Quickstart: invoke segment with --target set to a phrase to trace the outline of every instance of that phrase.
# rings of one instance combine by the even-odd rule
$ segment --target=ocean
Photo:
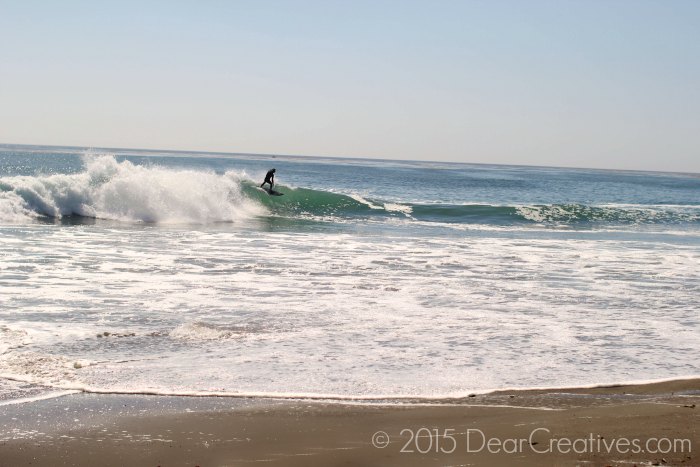
[[[450,398],[505,388],[566,387],[679,378],[700,375],[700,175],[693,174],[311,157],[16,146],[0,145],[0,405],[76,392],[312,398],[365,402]],[[275,167],[278,198],[257,189],[268,169]]]

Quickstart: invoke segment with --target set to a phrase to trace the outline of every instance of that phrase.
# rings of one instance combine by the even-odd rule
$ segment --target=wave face
[[[506,225],[529,224],[565,226],[673,224],[700,224],[700,206],[658,205],[607,205],[593,206],[573,203],[565,204],[502,205],[480,204],[439,204],[399,203],[326,191],[298,188],[280,187],[285,193],[284,197],[271,198],[253,187],[246,187],[244,192],[268,208],[270,212],[283,216],[309,216],[318,218],[391,217],[406,218],[421,221],[462,224]]]
[[[14,222],[42,217],[57,218],[75,216],[136,222],[187,223],[230,222],[264,213],[265,209],[242,194],[240,177],[231,171],[221,175],[203,171],[169,169],[157,167],[136,165],[128,161],[118,162],[112,155],[94,156],[84,156],[85,171],[77,174],[58,174],[43,176],[20,176],[0,178],[0,220]]]

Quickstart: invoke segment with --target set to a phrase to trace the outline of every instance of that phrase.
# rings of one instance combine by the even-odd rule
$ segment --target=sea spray
[[[75,174],[57,174],[41,176],[26,176],[6,177],[0,178],[0,220],[7,222],[26,220],[40,216],[55,218],[67,216],[78,216],[136,222],[193,223],[231,222],[262,214],[266,211],[263,206],[242,194],[240,177],[231,172],[222,175],[211,172],[135,165],[129,161],[118,161],[112,155],[85,155],[84,159],[85,171]]]

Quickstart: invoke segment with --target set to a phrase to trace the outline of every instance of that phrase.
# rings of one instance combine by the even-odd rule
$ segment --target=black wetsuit
[[[267,182],[270,186],[270,190],[272,190],[274,182],[274,177],[275,169],[272,169],[267,172],[265,176],[264,182],[260,185],[261,189]]]

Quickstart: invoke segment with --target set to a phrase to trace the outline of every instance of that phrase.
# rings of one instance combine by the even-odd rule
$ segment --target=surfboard
[[[260,189],[262,189],[270,195],[273,196],[283,196],[284,194],[273,189],[264,188],[264,187]]]

